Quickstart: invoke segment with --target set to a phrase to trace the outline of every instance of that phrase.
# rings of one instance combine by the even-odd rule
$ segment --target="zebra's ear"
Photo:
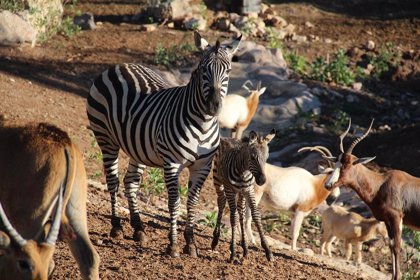
[[[242,33],[238,38],[234,39],[230,45],[228,46],[227,46],[230,50],[231,55],[233,55],[237,50],[240,42],[242,38]]]
[[[264,141],[266,141],[268,143],[274,138],[276,134],[276,130],[274,129],[272,129],[270,133],[264,137]]]
[[[203,51],[209,46],[209,43],[203,38],[201,36],[197,31],[194,31],[194,38],[196,47],[200,50]]]
[[[257,142],[258,138],[258,134],[254,131],[251,131],[249,134],[249,144],[253,144]]]

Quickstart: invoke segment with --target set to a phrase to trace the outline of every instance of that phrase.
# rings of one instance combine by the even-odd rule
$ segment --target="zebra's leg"
[[[235,255],[235,235],[236,227],[237,215],[236,194],[234,191],[229,188],[226,188],[225,191],[227,199],[229,204],[230,212],[231,233],[231,238],[230,249],[231,253],[230,258],[230,262],[233,262]]]
[[[248,202],[251,209],[252,219],[255,223],[259,234],[260,236],[261,244],[265,251],[266,257],[268,261],[271,261],[273,257],[265,238],[262,228],[260,212],[256,204],[254,189],[252,186],[247,193],[246,192]]]
[[[103,158],[103,162],[106,178],[107,188],[110,194],[111,198],[111,214],[112,212],[111,221],[112,228],[110,234],[111,237],[119,239],[123,237],[123,229],[121,225],[121,220],[118,214],[118,206],[117,195],[119,186],[118,169],[118,158],[119,148],[117,145],[107,142],[102,141],[97,137],[98,144],[102,152]]]
[[[208,158],[204,164],[197,162],[188,168],[190,172],[189,187],[187,205],[187,220],[186,227],[184,232],[184,236],[186,243],[184,249],[184,253],[188,254],[192,257],[197,257],[198,255],[197,248],[194,239],[194,229],[197,206],[201,189],[209,173],[212,163],[212,158]]]
[[[217,221],[216,226],[213,233],[213,238],[211,246],[212,250],[214,250],[219,242],[220,234],[221,220],[223,216],[224,209],[226,205],[226,198],[224,190],[224,186],[223,186],[215,169],[213,169],[213,184],[214,184],[217,196],[218,212]]]
[[[170,242],[167,249],[167,253],[174,257],[179,257],[180,253],[179,252],[178,240],[177,227],[177,219],[179,215],[180,203],[180,198],[178,188],[178,179],[180,171],[180,164],[164,164],[164,173],[165,181],[168,193],[168,207],[170,214],[170,227],[169,240]]]
[[[243,256],[246,257],[247,257],[248,253],[248,250],[246,236],[244,224],[245,208],[245,198],[242,193],[239,193],[238,202],[238,208],[239,218],[241,233],[241,245],[243,249]]]
[[[144,246],[146,241],[146,237],[143,224],[141,220],[137,202],[137,195],[140,183],[144,170],[146,166],[138,163],[132,159],[130,159],[127,171],[124,178],[125,194],[128,201],[130,213],[130,223],[134,230],[133,234],[133,238],[135,241],[139,241],[141,246]]]

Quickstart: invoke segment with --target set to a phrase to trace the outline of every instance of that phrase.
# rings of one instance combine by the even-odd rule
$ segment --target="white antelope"
[[[250,90],[247,86],[248,82],[252,87],[252,83],[248,79],[242,87],[247,90],[251,94],[246,98],[236,94],[232,94],[228,95],[224,98],[222,108],[218,117],[219,123],[221,128],[226,128],[231,129],[231,138],[241,139],[243,133],[251,121],[258,107],[259,101],[260,96],[266,91],[266,87],[261,88],[261,83],[259,82],[255,90]]]
[[[297,241],[303,219],[328,198],[328,204],[331,204],[339,196],[340,192],[336,190],[332,193],[324,188],[324,184],[328,180],[330,173],[328,169],[324,170],[323,174],[313,175],[308,171],[299,167],[287,167],[285,168],[272,165],[267,163],[265,172],[267,179],[265,184],[261,186],[255,186],[255,197],[257,205],[262,209],[276,211],[286,210],[294,213],[291,224],[292,244],[292,250],[297,250]],[[248,238],[255,244],[255,239],[252,233],[251,224],[251,214],[247,207],[246,220],[246,230]],[[299,152],[308,150],[320,152],[324,157],[331,155],[330,151],[326,148],[322,146],[316,146],[314,147],[305,147],[300,149]]]
[[[353,150],[357,144],[365,138],[369,133],[373,123],[373,119],[369,128],[362,136],[355,139],[346,151],[344,151],[343,140],[349,131],[351,126],[351,119],[347,130],[339,136],[340,140],[340,149],[341,153],[337,158],[333,157],[327,157],[335,166],[332,174],[325,186],[329,191],[344,185],[353,189],[368,206],[376,219],[385,223],[390,240],[392,257],[393,270],[392,279],[399,279],[399,259],[401,247],[401,236],[403,224],[414,230],[420,230],[420,179],[400,170],[389,170],[384,173],[379,173],[371,170],[363,165],[371,161],[376,157],[358,158],[352,154]]]
[[[386,228],[384,223],[372,218],[367,219],[356,213],[347,211],[345,208],[334,205],[327,208],[322,214],[322,227],[321,252],[322,256],[327,251],[329,257],[332,257],[331,248],[332,243],[337,238],[345,241],[346,255],[346,260],[350,260],[352,253],[352,246],[355,245],[356,249],[357,263],[362,263],[362,256],[361,251],[363,242],[376,238],[378,234],[386,238],[387,236]]]
[[[52,125],[41,123],[42,124],[21,126],[0,124],[0,279],[20,279],[47,280],[53,270],[53,263],[52,259],[59,230],[62,237],[66,239],[71,251],[77,262],[83,279],[99,279],[98,267],[100,259],[88,236],[86,213],[87,187],[86,176],[81,154],[66,133]],[[51,224],[47,221],[53,212],[54,219]]]

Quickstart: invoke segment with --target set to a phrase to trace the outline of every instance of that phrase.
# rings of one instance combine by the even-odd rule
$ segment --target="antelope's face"
[[[325,185],[326,189],[329,190],[346,185],[351,185],[354,180],[357,171],[356,166],[360,164],[366,164],[376,158],[374,157],[358,158],[352,154],[342,153],[335,162],[334,159],[327,159],[334,161],[334,166],[333,171],[327,181]]]
[[[50,267],[55,247],[49,244],[43,243],[38,243],[33,240],[27,240],[27,243],[21,247],[10,243],[10,239],[4,232],[0,232],[0,248],[4,253],[0,257],[0,276],[4,279],[40,280],[47,280],[53,271],[53,267]]]
[[[275,135],[275,131],[274,130],[264,137],[260,137],[255,131],[251,131],[249,135],[249,152],[250,154],[249,169],[253,175],[257,184],[261,186],[261,185],[265,184],[266,180],[265,169],[265,165],[269,155],[268,143],[273,139]]]
[[[222,101],[227,92],[229,78],[229,74],[231,70],[231,60],[233,55],[236,51],[241,39],[241,36],[229,45],[221,46],[219,41],[217,41],[215,46],[210,46],[206,40],[202,38],[198,32],[194,33],[196,47],[204,53],[199,65],[199,71],[201,78],[201,91],[203,92],[204,100],[204,109],[206,114],[212,116],[218,116],[222,106]]]

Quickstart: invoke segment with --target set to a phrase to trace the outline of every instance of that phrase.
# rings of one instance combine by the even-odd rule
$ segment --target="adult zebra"
[[[193,256],[198,256],[193,234],[195,214],[201,188],[210,170],[213,156],[219,144],[219,127],[217,117],[227,90],[232,57],[238,46],[241,36],[228,45],[221,45],[218,40],[213,47],[196,31],[194,37],[197,48],[202,51],[202,57],[188,84],[180,87],[169,88],[159,75],[144,66],[132,64],[119,65],[105,71],[95,80],[87,100],[87,112],[91,127],[102,151],[108,189],[111,195],[112,213],[111,223],[112,225],[111,236],[115,237],[122,234],[122,228],[117,213],[118,169],[118,153],[121,148],[130,158],[128,169],[124,178],[125,194],[129,203],[131,225],[134,229],[133,238],[143,245],[146,239],[138,208],[136,195],[145,166],[163,167],[165,180],[168,191],[168,206],[170,214],[170,230],[168,250],[171,256],[179,256],[179,249],[177,239],[177,220],[180,202],[178,190],[178,176],[183,168],[188,167],[190,171],[189,188],[187,204],[188,217],[184,234],[186,245],[183,251]]]

